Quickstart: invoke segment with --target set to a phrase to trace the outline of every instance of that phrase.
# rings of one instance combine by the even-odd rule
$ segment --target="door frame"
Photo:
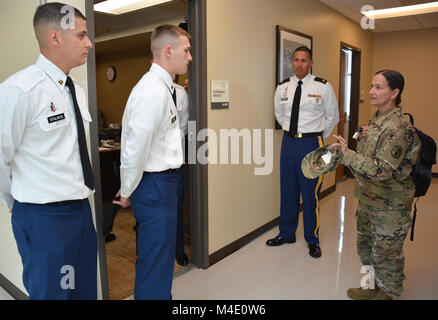
[[[192,36],[192,51],[193,61],[190,65],[189,72],[189,81],[190,121],[196,120],[197,130],[207,127],[207,100],[206,25],[206,0],[188,0],[189,32]],[[96,182],[94,198],[94,203],[98,241],[98,268],[100,277],[99,288],[102,300],[109,300],[109,287],[106,255],[105,240],[102,232],[103,216],[103,211],[101,177],[99,147],[96,75],[96,54],[94,45],[88,54],[87,69],[88,95],[88,103],[92,121],[90,128],[90,138],[91,156]],[[208,166],[197,163],[191,166],[189,175],[191,212],[191,235],[192,263],[195,267],[207,269],[209,265],[208,244]],[[87,19],[88,37],[95,44],[95,29],[93,1],[85,1],[85,12]],[[196,134],[194,140],[197,151],[202,142],[196,141]]]
[[[98,246],[98,279],[99,288],[102,300],[109,300],[109,288],[107,268],[105,240],[103,233],[103,207],[100,164],[99,143],[97,97],[96,74],[96,56],[95,45],[89,51],[87,62],[87,74],[88,104],[89,110],[92,120],[90,127],[90,150],[93,169],[95,177],[95,191],[93,199],[94,203],[95,218]],[[95,44],[95,37],[94,1],[85,1],[85,9],[86,21],[88,32],[88,36],[91,42]]]
[[[189,22],[188,20],[189,32],[192,37],[191,43],[193,60],[190,65],[189,70],[189,121],[196,121],[196,125],[197,131],[208,127],[207,114],[208,110],[207,83],[207,40],[206,31],[207,27],[206,18],[206,4],[207,0],[189,0],[188,4],[189,8]],[[190,195],[191,237],[192,263],[196,267],[205,269],[209,267],[208,242],[208,165],[203,165],[197,162],[194,164],[190,165],[189,175]],[[197,133],[191,137],[189,132],[188,144],[190,149],[191,144],[195,144],[197,151],[203,142],[197,141],[196,137]]]
[[[351,138],[356,130],[357,130],[358,126],[359,111],[360,95],[360,87],[361,65],[361,49],[346,43],[342,42],[340,44],[340,51],[343,47],[352,50],[353,53],[352,58],[352,72],[355,76],[351,80],[351,96],[350,109],[351,113],[349,127],[349,138],[348,147],[353,150],[356,150],[356,140]]]
[[[341,52],[343,48],[348,49],[352,51],[352,76],[351,80],[350,113],[350,117],[348,133],[348,149],[356,150],[357,141],[352,138],[358,127],[359,112],[360,94],[361,61],[361,49],[341,41],[340,43],[339,52]],[[344,170],[346,176],[353,179],[353,176],[347,166]],[[343,111],[343,106],[339,105],[339,112]],[[340,53],[340,63],[342,63],[342,57]],[[343,92],[339,92],[339,96],[343,95]],[[341,74],[339,81],[342,81]],[[338,87],[341,88],[341,85]],[[339,129],[339,123],[338,128]]]

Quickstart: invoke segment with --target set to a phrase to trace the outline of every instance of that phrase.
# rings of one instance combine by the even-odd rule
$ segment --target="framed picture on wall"
[[[295,74],[292,67],[292,55],[295,49],[301,46],[305,46],[312,49],[313,40],[312,36],[293,30],[277,25],[276,28],[276,80],[275,87],[277,87],[279,83],[289,78]],[[275,129],[281,129],[281,127],[276,120],[275,123]]]

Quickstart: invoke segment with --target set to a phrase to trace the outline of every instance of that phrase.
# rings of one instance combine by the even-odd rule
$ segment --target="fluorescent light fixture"
[[[174,0],[107,0],[94,5],[94,11],[117,15],[137,10],[152,6],[153,6],[172,1]]]
[[[377,19],[397,17],[422,14],[436,12],[438,12],[438,1],[435,2],[406,6],[384,9],[378,10],[362,11],[361,13],[371,19]]]

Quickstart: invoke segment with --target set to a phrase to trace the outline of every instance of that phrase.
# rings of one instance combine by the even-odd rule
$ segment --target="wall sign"
[[[211,108],[214,109],[228,109],[229,107],[229,81],[227,80],[211,80]]]

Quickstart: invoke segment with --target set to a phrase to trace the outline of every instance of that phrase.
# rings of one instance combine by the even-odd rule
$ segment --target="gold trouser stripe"
[[[322,183],[323,177],[323,175],[321,175],[318,180],[317,186],[316,186],[315,190],[316,208],[316,212],[315,212],[317,220],[316,225],[316,227],[314,231],[315,237],[318,238],[317,231],[318,233],[319,225],[319,201],[317,193],[317,191]],[[322,137],[320,136],[318,136],[319,147],[322,147],[323,145]]]

